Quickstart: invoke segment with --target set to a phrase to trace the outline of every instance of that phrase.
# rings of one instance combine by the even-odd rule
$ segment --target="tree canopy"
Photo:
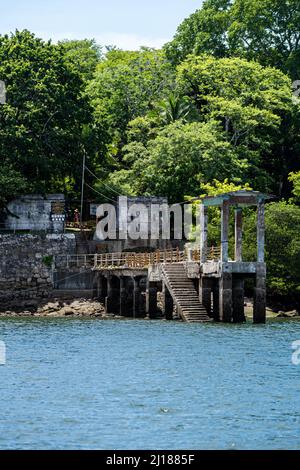
[[[258,60],[262,65],[276,67],[288,74],[294,79],[298,79],[300,75],[300,5],[298,0],[206,0],[201,8],[184,21],[179,27],[173,40],[165,46],[168,58],[175,64],[179,63],[191,53],[198,55],[208,53],[218,57],[240,56],[250,60]]]
[[[25,182],[28,191],[43,193],[57,189],[57,181],[63,182],[66,177],[76,179],[82,155],[83,137],[83,126],[92,125],[93,119],[88,99],[83,95],[85,85],[80,73],[67,60],[63,48],[37,38],[27,30],[10,35],[0,36],[0,75],[5,81],[7,96],[6,104],[0,105],[0,149],[2,172],[5,167],[12,176],[11,181],[15,180],[16,189],[11,191],[11,195],[19,192],[21,180]],[[12,175],[18,175],[17,179]]]

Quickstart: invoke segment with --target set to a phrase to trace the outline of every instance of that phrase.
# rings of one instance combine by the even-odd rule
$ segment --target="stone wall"
[[[71,234],[20,235],[0,235],[0,305],[12,302],[17,303],[25,299],[35,299],[48,297],[53,288],[52,269],[52,260],[55,255],[71,254],[75,253],[75,236]]]

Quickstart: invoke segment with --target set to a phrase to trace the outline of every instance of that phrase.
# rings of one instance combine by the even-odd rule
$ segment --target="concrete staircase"
[[[192,280],[188,278],[183,262],[182,263],[163,264],[162,269],[163,279],[177,307],[178,313],[184,321],[192,323],[193,322],[209,322],[213,320],[207,315],[206,310],[200,301]]]

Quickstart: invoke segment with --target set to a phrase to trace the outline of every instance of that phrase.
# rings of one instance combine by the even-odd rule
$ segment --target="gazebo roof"
[[[230,205],[238,207],[251,206],[256,205],[260,202],[272,199],[274,196],[262,193],[257,191],[245,190],[239,190],[237,191],[229,192],[215,196],[208,196],[204,197],[201,201],[204,206],[221,206],[224,201],[228,201]]]

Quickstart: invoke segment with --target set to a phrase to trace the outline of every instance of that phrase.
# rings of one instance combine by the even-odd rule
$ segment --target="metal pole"
[[[82,227],[83,211],[84,193],[85,175],[85,171],[86,153],[84,148],[83,156],[83,160],[82,175],[82,180],[81,197],[81,202],[80,219],[80,224]]]

